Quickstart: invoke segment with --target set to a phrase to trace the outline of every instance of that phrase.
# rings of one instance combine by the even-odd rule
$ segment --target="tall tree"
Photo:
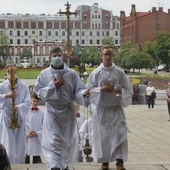
[[[155,52],[158,58],[159,58],[160,64],[165,64],[166,66],[166,70],[169,71],[170,65],[170,57],[169,53],[170,49],[170,34],[169,32],[165,32],[161,31],[159,33],[158,31],[156,35],[155,38],[156,36],[155,48]]]
[[[4,64],[5,62],[6,64],[11,54],[10,53],[10,49],[9,51],[10,47],[9,38],[8,37],[5,33],[1,32],[0,35],[0,56],[2,56]]]

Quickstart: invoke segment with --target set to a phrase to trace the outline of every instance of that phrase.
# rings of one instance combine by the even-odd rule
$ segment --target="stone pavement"
[[[127,122],[130,129],[131,133],[128,133],[129,149],[128,161],[125,164],[126,170],[170,170],[170,124],[167,107],[165,97],[165,91],[157,90],[157,98],[155,103],[155,108],[149,110],[145,104],[141,105],[132,105],[128,106],[125,110],[127,117]],[[77,163],[69,165],[70,170],[100,170],[102,165],[95,163],[88,163],[84,162],[82,163]],[[45,163],[37,165],[33,164],[12,165],[12,170],[46,170]],[[26,84],[31,85],[35,84],[35,80],[23,80]],[[116,170],[115,162],[110,164],[110,170]],[[81,106],[81,110],[83,113],[84,108]],[[44,109],[43,105],[39,106]]]
[[[127,117],[127,122],[130,129],[131,133],[128,133],[129,147],[129,153],[128,160],[125,164],[126,170],[170,170],[170,123],[167,109],[166,100],[156,100],[155,108],[149,110],[145,104],[141,105],[132,105],[128,106],[125,110]],[[88,163],[85,162],[81,163],[69,164],[70,170],[100,170],[102,165],[95,163]],[[26,165],[12,165],[12,170],[45,170],[45,163],[39,165],[32,165],[34,164]],[[115,162],[110,164],[110,170],[116,170]],[[81,106],[81,111],[85,110]],[[43,108],[45,106],[40,106]]]

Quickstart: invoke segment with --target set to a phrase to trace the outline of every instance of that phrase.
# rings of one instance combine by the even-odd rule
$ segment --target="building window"
[[[90,36],[93,36],[93,32],[91,30],[90,32]]]
[[[10,39],[10,44],[13,44],[13,39]]]
[[[28,34],[27,30],[26,32],[25,30],[24,35],[27,36]]]
[[[97,23],[95,23],[95,29],[97,29]]]
[[[118,44],[118,39],[116,39],[115,42],[115,44]]]
[[[48,36],[51,36],[51,31],[48,31]]]
[[[39,31],[39,36],[42,36],[42,31]]]
[[[106,31],[106,36],[109,36],[109,31]]]
[[[85,15],[84,13],[83,18],[86,19],[87,17],[86,13]]]
[[[17,29],[21,29],[21,22],[16,22],[16,27]]]
[[[85,36],[85,31],[82,31],[82,36]]]
[[[90,44],[93,44],[93,40],[90,39]]]
[[[107,29],[111,28],[108,26],[110,26],[108,22],[106,22],[105,25],[106,29]]]
[[[100,19],[100,15],[98,15],[98,19]]]
[[[17,36],[20,36],[20,31],[17,31]]]
[[[65,36],[65,31],[62,31],[62,36]]]
[[[115,31],[115,36],[118,36],[118,31]]]
[[[17,44],[20,44],[20,39],[17,39]]]
[[[31,29],[36,29],[36,22],[31,22]]]
[[[83,44],[85,44],[85,40],[83,38],[82,43]]]
[[[98,23],[98,29],[100,29],[100,23]]]
[[[79,44],[79,40],[77,38],[76,40],[76,44]]]
[[[13,31],[10,31],[9,34],[11,37],[13,35]]]
[[[100,44],[100,40],[97,40],[96,43],[98,46]]]
[[[28,40],[26,38],[25,40],[25,44],[28,44]]]
[[[76,31],[76,36],[79,36],[79,31]]]
[[[94,15],[92,15],[92,19],[94,19]]]
[[[92,29],[94,29],[94,23],[92,23]]]
[[[58,36],[58,31],[55,31],[55,36]]]
[[[117,29],[119,29],[119,23],[115,24],[117,25]]]
[[[100,32],[98,30],[97,32],[97,36],[100,36]]]

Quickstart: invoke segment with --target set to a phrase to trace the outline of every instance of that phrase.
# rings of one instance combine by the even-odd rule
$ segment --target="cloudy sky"
[[[70,11],[73,12],[76,10],[77,6],[82,5],[87,5],[91,6],[95,3],[98,3],[100,8],[105,9],[110,11],[112,10],[113,11],[113,15],[120,15],[120,11],[123,10],[125,11],[127,17],[129,15],[131,8],[131,4],[136,4],[136,10],[139,12],[145,11],[144,12],[151,10],[152,7],[163,7],[163,11],[167,13],[170,8],[170,0],[80,0],[70,0],[68,1],[71,5],[71,7]],[[58,10],[61,9],[62,11],[66,11],[64,3],[65,5],[67,1],[68,0],[17,0],[1,0],[0,7],[0,14],[4,13],[8,13],[19,14],[17,13],[24,14],[28,13],[33,14],[39,14],[43,13],[48,14],[55,14],[60,11]]]

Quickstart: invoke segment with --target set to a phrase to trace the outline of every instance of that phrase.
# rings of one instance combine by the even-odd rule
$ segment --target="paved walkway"
[[[129,146],[129,153],[128,160],[125,164],[127,170],[170,170],[170,123],[168,114],[167,109],[166,100],[156,100],[156,104],[154,109],[148,109],[146,105],[132,105],[128,106],[125,110],[126,112],[128,125],[130,129],[131,133],[128,134]],[[94,163],[89,163],[83,162],[85,163],[70,164],[70,170],[100,170],[100,164]],[[45,170],[45,164],[36,165],[30,164],[32,165],[12,165],[13,170]],[[110,170],[116,170],[114,161],[110,166]],[[82,112],[83,111],[83,107],[81,107]],[[45,106],[40,106],[43,108]]]
[[[129,153],[128,160],[125,164],[126,170],[170,170],[170,123],[167,108],[165,97],[165,91],[157,90],[158,95],[155,104],[156,102],[155,108],[149,110],[145,104],[141,105],[131,105],[124,109],[126,112],[128,125],[130,129],[131,133],[128,134],[129,146]],[[90,163],[82,162],[84,163],[69,164],[70,170],[100,170],[102,165],[95,163]],[[46,170],[45,163],[38,165],[29,164],[31,165],[12,165],[12,170]],[[31,85],[35,84],[35,80],[23,80],[26,84]],[[110,164],[110,170],[116,170],[115,162]],[[81,106],[81,110],[83,113],[84,108]],[[44,105],[40,106],[44,109]]]

